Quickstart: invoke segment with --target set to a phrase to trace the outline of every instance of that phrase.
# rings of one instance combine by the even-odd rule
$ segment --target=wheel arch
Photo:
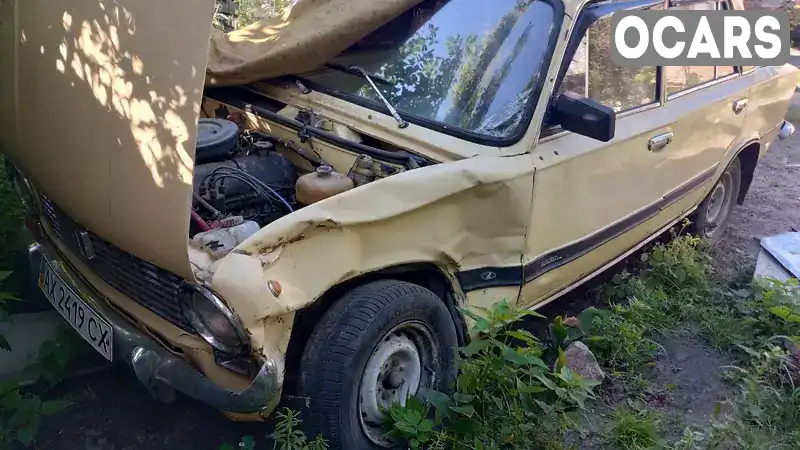
[[[464,297],[454,279],[441,267],[431,262],[418,262],[401,264],[362,274],[333,286],[324,293],[312,304],[296,312],[285,357],[285,380],[284,393],[288,401],[298,400],[291,397],[296,390],[300,363],[302,355],[311,333],[318,322],[333,304],[347,292],[357,287],[377,280],[392,279],[403,281],[424,287],[432,291],[447,307],[455,327],[459,345],[466,345],[468,338],[466,321],[458,308],[463,305]]]
[[[748,192],[753,179],[755,168],[760,157],[761,149],[761,143],[757,140],[752,140],[745,144],[736,152],[734,157],[739,159],[742,171],[741,174],[741,182],[737,200],[737,204],[742,205]]]

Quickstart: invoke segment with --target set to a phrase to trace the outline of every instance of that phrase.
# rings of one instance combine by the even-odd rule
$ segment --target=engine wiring
[[[286,189],[291,186],[268,185],[254,176],[240,169],[232,167],[220,167],[215,169],[205,177],[202,183],[210,187],[215,186],[216,183],[221,182],[226,179],[232,179],[240,182],[246,185],[265,202],[265,206],[268,205],[274,210],[276,203],[285,208],[290,214],[294,209],[289,202],[276,190]]]
[[[197,201],[200,206],[204,207],[207,211],[211,213],[212,218],[216,220],[222,219],[224,215],[210,204],[198,194],[195,192],[193,192],[193,198]]]

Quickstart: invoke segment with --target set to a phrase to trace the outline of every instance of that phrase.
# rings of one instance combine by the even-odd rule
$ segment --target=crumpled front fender
[[[333,286],[361,274],[405,263],[431,262],[452,271],[488,266],[510,266],[519,264],[530,212],[534,166],[528,154],[508,157],[479,157],[407,171],[354,189],[301,209],[270,224],[245,241],[219,263],[213,275],[212,286],[233,308],[251,334],[253,346],[265,353],[285,352],[294,312],[311,304]],[[271,279],[280,283],[281,291],[277,297],[267,285]]]

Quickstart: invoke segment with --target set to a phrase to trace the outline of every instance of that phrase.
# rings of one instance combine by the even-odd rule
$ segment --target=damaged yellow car
[[[798,77],[794,67],[616,67],[609,57],[611,13],[622,9],[741,8],[739,0],[714,2],[539,0],[299,0],[282,16],[228,32],[212,29],[216,9],[213,0],[10,0],[0,3],[0,143],[37,240],[29,249],[42,291],[71,326],[108,360],[126,363],[157,398],[167,398],[176,390],[242,420],[269,414],[281,398],[301,408],[311,435],[323,434],[335,449],[391,447],[380,428],[384,409],[425,387],[444,389],[454,374],[454,348],[468,340],[459,308],[508,299],[531,309],[550,302],[623,258],[690,214],[699,235],[718,240],[736,203],[744,201],[757,162],[776,138],[791,135],[794,127],[783,120]]]

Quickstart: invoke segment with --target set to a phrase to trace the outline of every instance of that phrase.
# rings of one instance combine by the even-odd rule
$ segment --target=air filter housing
[[[213,118],[200,118],[198,125],[195,165],[228,160],[238,147],[238,126],[233,122],[225,119]]]

